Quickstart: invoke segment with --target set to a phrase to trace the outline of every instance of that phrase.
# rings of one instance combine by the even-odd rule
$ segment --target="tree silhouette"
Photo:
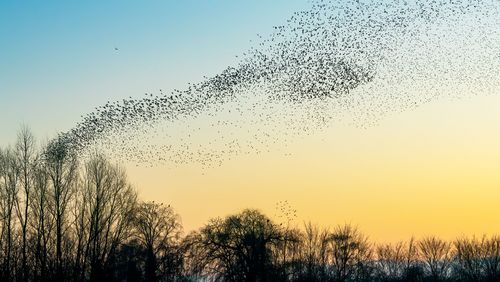
[[[286,222],[276,223],[258,210],[246,209],[239,213],[211,220],[203,227],[183,237],[180,216],[169,205],[153,202],[140,202],[137,193],[128,182],[125,171],[102,154],[92,153],[84,157],[77,155],[63,137],[56,138],[39,149],[27,127],[22,127],[14,147],[0,148],[0,281],[133,281],[138,282],[183,281],[277,281],[304,282],[327,281],[500,281],[500,239],[499,235],[467,238],[463,236],[449,243],[435,236],[391,244],[374,245],[355,227],[349,224],[339,225],[332,229],[318,227],[308,222],[301,229],[291,224],[296,212],[286,201],[277,203],[283,215],[276,218]]]
[[[55,222],[55,247],[56,251],[55,264],[56,269],[55,277],[55,281],[64,281],[68,273],[64,273],[67,267],[65,258],[71,255],[65,252],[69,251],[69,245],[64,245],[69,243],[65,238],[68,234],[69,225],[67,219],[69,215],[68,209],[71,201],[75,193],[75,188],[77,180],[77,174],[78,164],[76,156],[70,149],[68,144],[61,138],[57,138],[48,143],[43,155],[44,167],[49,177],[49,188],[48,192],[50,207],[49,209]]]
[[[401,279],[404,274],[406,263],[405,265],[405,260],[407,256],[406,251],[406,247],[403,241],[395,244],[387,244],[381,245],[376,247],[376,265],[379,272],[378,275],[380,275],[383,280],[396,279]]]
[[[334,270],[334,277],[336,281],[346,281],[360,275],[364,276],[363,270],[368,267],[366,263],[370,262],[371,256],[372,255],[370,246],[366,237],[359,232],[356,228],[347,224],[342,226],[337,226],[331,234],[328,239],[330,250],[330,259]]]
[[[28,280],[27,249],[28,224],[29,220],[29,209],[31,197],[31,193],[33,189],[33,169],[36,165],[37,160],[35,153],[35,142],[34,137],[28,128],[29,127],[23,126],[18,135],[18,139],[15,147],[16,151],[16,160],[20,175],[19,180],[22,191],[19,196],[15,197],[15,205],[17,214],[21,229],[21,235],[22,239],[21,248],[22,259],[21,266],[22,270],[20,280]]]
[[[219,218],[211,220],[207,225],[198,232],[190,235],[191,248],[195,250],[194,255],[200,270],[204,271],[209,275],[214,275],[218,280],[231,281],[270,281],[274,275],[272,250],[279,242],[283,240],[283,235],[279,227],[263,214],[256,210],[244,210],[242,213],[229,216],[223,219]]]
[[[32,238],[31,238],[33,247],[32,252],[32,266],[33,264],[32,276],[34,281],[48,281],[50,278],[51,264],[53,249],[53,242],[51,239],[54,233],[54,223],[53,216],[49,209],[51,205],[49,194],[49,175],[42,165],[37,165],[33,171],[34,183],[30,205],[31,222],[30,226],[32,234]]]
[[[328,279],[328,244],[330,235],[328,230],[322,230],[310,222],[304,225],[304,230],[301,241],[302,242],[301,249],[301,271],[298,277],[298,281],[324,281]]]
[[[20,173],[18,165],[16,161],[15,153],[10,147],[5,150],[0,152],[0,178],[1,182],[0,191],[0,205],[2,222],[1,239],[4,257],[2,267],[3,279],[7,280],[7,281],[13,278],[14,262],[14,254],[13,252],[15,248],[14,244],[15,234],[15,205],[18,195]]]
[[[136,203],[136,193],[127,182],[124,170],[111,164],[101,155],[97,154],[85,163],[82,186],[79,190],[79,195],[82,200],[78,202],[76,227],[78,225],[77,264],[82,266],[81,270],[84,274],[87,266],[90,272],[90,281],[102,281],[109,267],[110,259],[118,247],[130,234],[134,210]]]
[[[423,239],[418,242],[419,249],[421,257],[425,267],[425,269],[433,281],[440,281],[445,279],[448,277],[451,260],[451,244],[433,236],[431,236]]]
[[[172,278],[176,271],[180,266],[180,260],[177,248],[180,239],[182,228],[179,217],[170,206],[165,206],[161,203],[149,202],[138,204],[138,206],[135,212],[134,223],[136,236],[142,247],[146,251],[145,274],[145,280],[149,282],[155,282],[162,278]],[[162,271],[159,273],[160,267]]]

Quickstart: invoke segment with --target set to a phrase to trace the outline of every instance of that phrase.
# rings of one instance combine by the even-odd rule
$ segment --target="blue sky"
[[[236,62],[236,56],[248,49],[258,33],[264,35],[272,31],[272,26],[282,24],[293,12],[307,8],[307,0],[243,1],[9,1],[0,1],[0,129],[0,144],[12,142],[21,123],[25,123],[31,126],[36,135],[42,138],[49,138],[59,131],[69,129],[86,113],[109,100],[116,100],[128,97],[140,97],[146,92],[168,91],[174,88],[182,88],[189,82],[201,80],[204,75],[210,76]]]

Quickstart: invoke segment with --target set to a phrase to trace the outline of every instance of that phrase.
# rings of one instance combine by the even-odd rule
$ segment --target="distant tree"
[[[481,258],[484,262],[483,268],[485,273],[485,277],[486,281],[500,281],[500,235],[495,235],[488,239],[485,239],[481,249],[483,249]]]
[[[433,236],[401,243],[374,246],[354,227],[348,224],[338,226],[331,231],[307,223],[302,230],[289,225],[295,214],[286,201],[280,206],[286,223],[277,224],[257,210],[247,209],[240,213],[211,220],[201,229],[181,238],[182,227],[179,215],[169,206],[153,202],[137,202],[137,192],[128,184],[125,171],[102,154],[94,153],[81,158],[71,147],[71,142],[61,137],[52,140],[41,150],[36,149],[33,135],[24,126],[19,133],[14,147],[0,148],[0,281],[38,281],[42,282],[77,281],[155,281],[260,281],[318,282],[323,281],[412,281],[416,282],[439,281],[500,281],[500,237],[496,235],[491,237],[469,238],[463,237],[449,243]]]
[[[14,271],[15,269],[14,260],[15,219],[15,205],[18,194],[20,172],[14,151],[10,148],[7,149],[0,151],[0,216],[1,222],[0,245],[3,256],[2,266],[0,280],[10,281],[10,280],[14,279]]]
[[[30,211],[30,223],[33,234],[32,243],[33,247],[31,251],[33,254],[33,277],[34,281],[48,281],[51,270],[51,257],[54,252],[55,245],[53,240],[55,223],[53,213],[49,211],[52,205],[51,201],[49,183],[49,175],[43,166],[36,166],[33,171],[33,190],[31,194],[31,199],[29,202],[31,206]]]
[[[166,206],[160,203],[150,202],[144,202],[139,204],[135,211],[134,222],[135,235],[139,242],[146,252],[145,271],[145,277],[147,282],[157,282],[159,278],[172,280],[180,270],[181,264],[181,256],[177,251],[182,229],[179,215],[174,212],[170,205]]]
[[[302,235],[301,229],[287,227],[281,230],[283,239],[276,243],[276,247],[272,248],[274,260],[274,266],[278,271],[276,274],[276,279],[283,281],[290,281],[296,279],[302,271]]]
[[[322,230],[310,222],[304,225],[304,231],[301,240],[301,260],[303,265],[302,270],[297,280],[302,281],[324,281],[328,279],[327,275],[328,261],[328,250],[329,232],[327,229]]]
[[[50,203],[49,210],[54,220],[55,228],[54,238],[55,244],[55,282],[64,281],[67,275],[66,271],[69,263],[67,259],[72,254],[66,253],[69,249],[68,246],[63,244],[68,243],[66,236],[68,235],[69,224],[68,220],[69,216],[69,209],[72,199],[75,194],[78,175],[78,166],[77,157],[64,138],[56,138],[48,143],[43,154],[43,164],[49,179],[48,199],[48,203]]]
[[[425,278],[426,277],[424,271],[424,269],[421,264],[413,264],[406,268],[403,277],[402,281],[415,282],[419,282],[426,281]]]
[[[22,188],[19,196],[15,198],[15,203],[16,211],[20,225],[22,241],[21,246],[21,273],[20,280],[29,280],[28,266],[27,263],[28,257],[27,250],[28,228],[30,209],[30,203],[32,196],[34,172],[37,164],[37,157],[34,138],[29,129],[25,126],[20,130],[15,148],[16,152],[16,160],[20,174],[19,181]]]
[[[354,227],[348,224],[337,226],[331,234],[328,239],[329,244],[330,260],[333,267],[335,281],[346,281],[351,279],[362,280],[366,279],[366,275],[370,275],[369,270],[370,266],[366,264],[371,261],[372,256],[371,247],[366,237],[362,234]]]
[[[87,266],[90,281],[103,281],[110,270],[112,258],[120,245],[125,242],[131,233],[133,214],[136,204],[137,195],[135,191],[127,182],[124,170],[117,166],[113,165],[102,155],[96,153],[85,163],[81,186],[78,190],[77,213],[75,225],[76,229],[77,244],[76,259],[77,264],[82,266],[79,271],[85,273]]]
[[[379,274],[381,274],[383,280],[395,280],[402,279],[405,270],[406,258],[406,245],[402,242],[394,244],[390,244],[380,245],[376,247],[376,264]]]
[[[143,265],[142,257],[144,252],[143,248],[137,240],[131,240],[126,243],[122,244],[118,249],[116,253],[115,266],[115,270],[116,274],[115,279],[116,281],[131,282],[140,282],[144,281],[142,273]]]
[[[286,201],[281,201],[276,204],[276,217],[279,222],[279,226],[283,235],[283,239],[278,243],[274,249],[274,256],[276,259],[276,267],[280,269],[280,278],[278,279],[285,281],[291,279],[296,276],[299,271],[297,268],[300,252],[300,241],[302,234],[299,230],[291,226],[291,224],[297,217],[296,213],[297,211]]]
[[[475,238],[461,238],[457,239],[453,242],[455,251],[454,256],[456,264],[456,275],[465,280],[470,281],[480,281],[484,279],[483,274],[483,260],[481,259],[483,256],[483,247],[486,241],[484,236],[481,241]]]
[[[279,227],[263,214],[256,210],[244,210],[242,213],[212,220],[198,232],[191,234],[189,238],[191,246],[191,259],[195,259],[198,269],[218,280],[229,281],[272,281],[275,273],[273,262],[272,249],[283,239],[283,235]]]
[[[431,236],[423,239],[418,242],[419,251],[422,261],[424,265],[424,269],[433,281],[441,281],[447,278],[449,273],[452,256],[451,249],[451,244],[433,236]]]

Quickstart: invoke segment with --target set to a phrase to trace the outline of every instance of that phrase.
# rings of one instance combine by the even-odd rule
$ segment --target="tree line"
[[[374,244],[354,226],[347,224],[324,229],[307,222],[301,229],[286,224],[279,224],[258,210],[247,209],[237,214],[212,219],[200,229],[184,235],[180,217],[170,205],[140,201],[136,190],[128,183],[124,168],[110,162],[103,154],[95,153],[83,159],[73,152],[62,139],[54,139],[39,148],[29,128],[21,128],[15,145],[0,149],[0,281],[234,281],[478,281],[500,281],[500,236],[465,237],[449,242],[433,236],[392,244]]]

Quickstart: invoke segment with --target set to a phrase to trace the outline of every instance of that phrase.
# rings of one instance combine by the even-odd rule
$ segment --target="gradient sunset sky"
[[[500,233],[500,79],[491,82],[493,89],[483,95],[463,95],[459,98],[440,98],[408,111],[387,114],[374,124],[365,128],[342,122],[336,123],[310,136],[304,136],[287,145],[287,155],[280,151],[235,157],[219,166],[202,170],[196,165],[183,165],[175,168],[159,166],[151,168],[126,164],[130,180],[137,188],[142,199],[169,203],[180,213],[186,231],[201,227],[209,218],[226,215],[248,207],[257,208],[272,216],[276,215],[275,202],[286,200],[298,211],[297,226],[308,220],[327,227],[347,222],[355,224],[374,241],[395,241],[432,234],[448,239],[463,235]],[[292,13],[310,7],[306,0],[240,1],[72,1],[7,1],[0,1],[0,147],[13,143],[20,125],[27,123],[41,142],[73,127],[86,113],[107,102],[175,89],[182,89],[190,82],[202,81],[203,76],[212,76],[237,62],[236,56],[246,51],[250,41],[272,32],[272,26],[282,24]]]

